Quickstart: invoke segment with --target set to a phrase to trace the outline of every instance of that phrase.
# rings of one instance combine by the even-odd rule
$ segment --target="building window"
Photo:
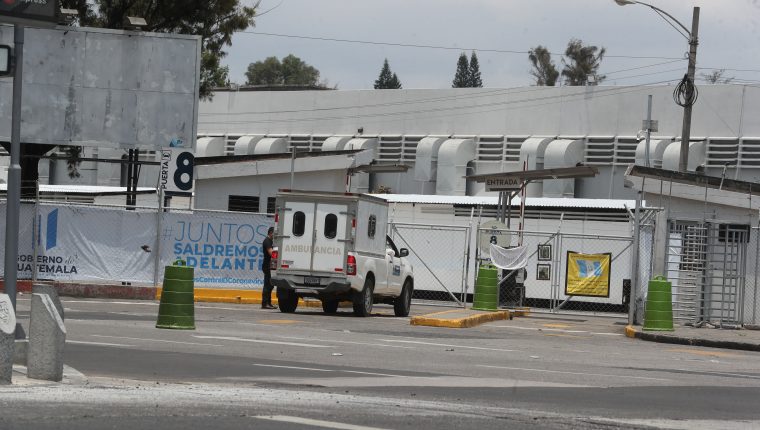
[[[334,239],[337,234],[337,216],[334,214],[329,214],[325,216],[324,225],[324,234],[325,238],[330,239]]]
[[[267,200],[267,208],[266,210],[268,214],[272,214],[276,212],[276,197],[268,197]]]
[[[373,238],[375,237],[376,229],[376,217],[375,215],[371,215],[369,216],[368,225],[368,236],[369,238]]]
[[[259,212],[259,196],[248,196],[230,195],[228,198],[228,211],[251,212]]]
[[[292,234],[297,237],[303,236],[305,229],[305,220],[306,220],[304,212],[298,211],[294,213],[293,218]]]

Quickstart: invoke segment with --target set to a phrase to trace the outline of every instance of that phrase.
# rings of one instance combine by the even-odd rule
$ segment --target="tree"
[[[530,72],[532,76],[536,79],[536,85],[541,86],[555,86],[559,73],[555,65],[552,61],[550,53],[546,47],[539,45],[537,47],[533,48],[529,51],[529,59],[532,64],[533,68]]]
[[[264,60],[249,64],[248,68],[245,74],[247,79],[246,85],[266,85],[270,86],[281,85],[295,85],[315,87],[319,85],[319,80],[320,72],[314,67],[309,65],[299,58],[291,54],[280,60],[276,57],[269,57]]]
[[[452,82],[452,88],[462,88],[469,87],[469,83],[470,69],[468,61],[466,54],[462,52],[459,57],[457,63],[457,67],[454,78]]]
[[[573,86],[596,85],[602,82],[606,77],[597,73],[605,53],[606,49],[590,45],[585,47],[582,41],[577,39],[571,39],[565,52],[566,61],[563,57],[562,61],[564,67],[561,73],[565,80],[565,84]],[[593,82],[589,82],[589,77],[594,77]]]
[[[387,58],[386,58],[378,78],[374,84],[374,89],[401,89],[402,85],[396,74],[391,72]]]
[[[724,69],[720,69],[718,70],[714,70],[709,73],[705,73],[701,74],[703,78],[707,83],[712,84],[727,84],[734,80],[734,77],[724,77],[726,70]]]
[[[227,55],[223,47],[231,45],[233,34],[254,25],[255,7],[243,7],[240,0],[219,0],[211,2],[202,0],[62,0],[62,7],[77,9],[79,25],[117,29],[123,28],[124,19],[128,16],[135,16],[144,18],[148,24],[142,30],[154,32],[201,35],[202,47],[200,92],[201,98],[210,98],[214,87],[225,86],[229,83],[228,68],[221,66],[221,59]]]
[[[481,88],[483,85],[481,75],[479,68],[479,63],[475,51],[473,51],[470,58],[468,80],[469,87],[477,88]]]

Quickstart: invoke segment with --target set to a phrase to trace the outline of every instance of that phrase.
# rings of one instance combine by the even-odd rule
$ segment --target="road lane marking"
[[[294,320],[280,319],[266,319],[264,320],[259,320],[259,322],[267,324],[295,324],[305,322],[305,321]]]
[[[126,347],[134,347],[134,345],[121,344],[113,343],[108,343],[96,342],[84,341],[66,340],[66,343],[77,344],[89,345],[102,346]]]
[[[389,374],[373,372],[360,371],[340,369],[328,369],[314,368],[294,366],[276,365],[268,364],[261,364],[253,363],[254,366],[264,367],[283,368],[289,369],[304,370],[324,372],[351,373],[377,376],[390,377],[405,377],[405,375]]]
[[[542,324],[542,326],[550,328],[569,328],[573,326],[568,324],[563,324],[553,323],[551,324]]]
[[[489,327],[500,328],[506,328],[519,330],[542,331],[546,331],[570,333],[588,333],[594,335],[622,336],[625,334],[620,333],[598,332],[592,332],[581,330],[568,330],[547,328],[535,327],[520,327],[516,326],[494,325],[489,325]]]
[[[328,342],[359,345],[368,346],[375,346],[391,348],[410,349],[415,349],[414,347],[397,345],[386,345],[374,343],[359,342],[351,341],[330,340],[310,338],[297,337],[283,336],[278,337],[282,339],[301,340],[308,340],[315,341]]]
[[[741,356],[741,354],[729,353],[727,352],[711,351],[693,350],[681,348],[672,348],[667,351],[674,352],[680,352],[698,355],[704,356],[717,357],[736,357]]]
[[[347,370],[335,370],[338,372],[342,372],[360,374],[372,375],[376,376],[395,377],[409,377],[405,375],[388,374],[372,372],[357,371]]]
[[[139,301],[114,301],[92,300],[71,300],[68,299],[64,300],[65,304],[73,303],[94,304],[98,305],[105,304],[135,305],[158,306],[159,303],[148,301],[141,300]]]
[[[333,370],[329,369],[324,369],[304,367],[292,366],[279,365],[261,364],[257,364],[255,363],[252,365],[262,367],[283,368],[287,369],[304,370],[314,371],[327,372],[333,372]]]
[[[696,374],[708,376],[723,376],[738,377],[750,379],[760,379],[760,376],[755,376],[746,374],[725,372],[703,371],[699,371],[684,369],[675,369],[675,371],[692,374]]]
[[[178,344],[206,346],[222,347],[225,345],[216,344],[212,344],[192,342],[175,341],[159,339],[141,338],[128,337],[120,336],[116,336],[102,335],[92,334],[91,337],[108,338],[121,339],[130,340],[145,341]]]
[[[270,416],[254,416],[253,418],[264,420],[266,420],[304,425],[341,430],[387,430],[376,427],[361,426],[343,423],[319,420],[289,416],[274,415]]]
[[[403,340],[381,339],[381,341],[386,342],[393,342],[402,343],[417,344],[435,346],[441,346],[453,348],[471,349],[478,350],[483,350],[505,352],[521,352],[517,350],[505,349],[492,348],[480,347],[457,345],[447,344],[427,342],[417,341]]]
[[[536,372],[545,373],[552,373],[587,376],[604,376],[620,378],[639,379],[647,380],[670,381],[670,379],[648,377],[632,376],[619,375],[609,374],[593,373],[575,372],[563,371],[539,369],[511,367],[487,365],[474,365],[477,367],[491,368],[511,370]]]
[[[213,336],[202,336],[194,335],[193,337],[201,339],[214,339],[235,341],[242,342],[260,343],[293,346],[313,348],[327,348],[333,346],[327,345],[321,345],[302,343],[274,341],[255,339],[250,339],[235,337]]]

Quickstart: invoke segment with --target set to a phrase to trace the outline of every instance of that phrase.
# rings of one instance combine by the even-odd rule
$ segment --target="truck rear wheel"
[[[322,307],[324,312],[329,314],[336,313],[339,305],[339,300],[337,299],[325,299],[323,300],[322,301]]]
[[[410,311],[413,288],[413,283],[409,280],[405,280],[401,293],[394,301],[394,312],[395,316],[400,317],[404,317],[408,316]]]
[[[355,316],[366,317],[370,315],[373,307],[373,298],[374,282],[372,278],[367,278],[367,279],[361,292],[354,291],[353,296],[353,308]]]
[[[292,313],[296,310],[298,303],[298,298],[296,294],[292,291],[286,290],[281,291],[278,288],[277,295],[279,306],[280,311],[284,313]]]

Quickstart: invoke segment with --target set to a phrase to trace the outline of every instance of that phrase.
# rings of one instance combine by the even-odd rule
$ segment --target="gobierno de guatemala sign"
[[[0,0],[0,22],[29,24],[50,23],[55,23],[58,18],[58,0]]]

